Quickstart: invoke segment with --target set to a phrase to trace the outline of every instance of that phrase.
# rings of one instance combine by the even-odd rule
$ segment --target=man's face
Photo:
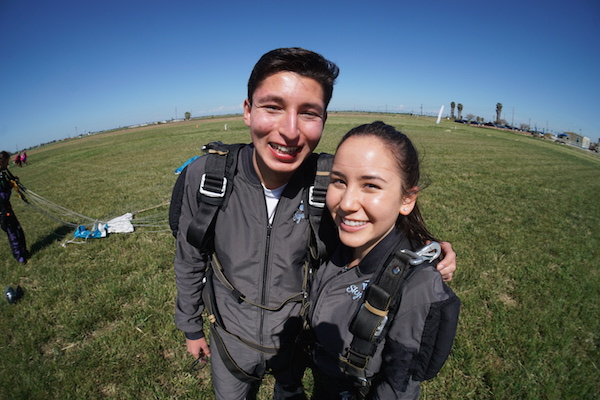
[[[284,71],[271,75],[259,85],[253,95],[251,106],[247,98],[244,104],[244,120],[251,132],[252,141],[255,147],[254,164],[263,184],[270,189],[277,188],[288,182],[293,174],[316,147],[321,137],[326,119],[326,114],[322,87],[317,81],[291,72]]]
[[[0,157],[0,169],[5,169],[7,168],[9,159],[8,158]]]

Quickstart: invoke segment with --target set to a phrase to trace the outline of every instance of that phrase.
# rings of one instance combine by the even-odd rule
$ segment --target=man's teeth
[[[366,222],[362,221],[355,221],[344,219],[343,218],[343,222],[345,225],[352,226],[360,226],[366,224]]]
[[[271,144],[271,147],[277,151],[282,153],[291,154],[292,154],[298,151],[299,147],[295,146],[293,147],[283,146],[275,144]]]

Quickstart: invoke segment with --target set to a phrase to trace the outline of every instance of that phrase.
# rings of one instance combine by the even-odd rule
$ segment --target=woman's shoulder
[[[445,289],[446,285],[443,281],[442,276],[433,264],[427,263],[415,267],[411,270],[404,284],[402,292],[402,299],[401,308],[406,309],[406,307],[414,307],[423,304],[433,303],[441,301],[447,300],[449,296],[448,291]]]

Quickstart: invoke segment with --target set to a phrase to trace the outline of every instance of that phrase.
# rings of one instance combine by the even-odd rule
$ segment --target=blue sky
[[[463,116],[470,113],[492,121],[498,101],[503,104],[503,118],[516,125],[524,123],[554,132],[573,131],[597,141],[600,136],[600,4],[597,0],[413,1],[336,1],[316,0],[269,2],[258,1],[122,0],[85,1],[77,0],[0,0],[0,147],[11,151],[79,134],[135,124],[183,117],[187,110],[194,116],[241,112],[249,73],[261,54],[278,47],[301,46],[318,52],[338,64],[341,70],[329,110],[362,110],[437,114],[442,104],[448,113],[451,101],[464,104]]]

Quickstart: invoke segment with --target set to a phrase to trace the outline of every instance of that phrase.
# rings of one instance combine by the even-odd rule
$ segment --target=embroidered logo
[[[303,200],[302,199],[298,208],[295,212],[293,216],[293,220],[295,223],[299,223],[302,219],[305,219],[304,208]]]
[[[365,290],[368,285],[368,283],[371,281],[367,280],[361,284],[362,288],[356,285],[350,285],[347,289],[346,287],[346,292],[350,294],[351,295],[353,300],[356,300],[362,298],[364,290]]]

